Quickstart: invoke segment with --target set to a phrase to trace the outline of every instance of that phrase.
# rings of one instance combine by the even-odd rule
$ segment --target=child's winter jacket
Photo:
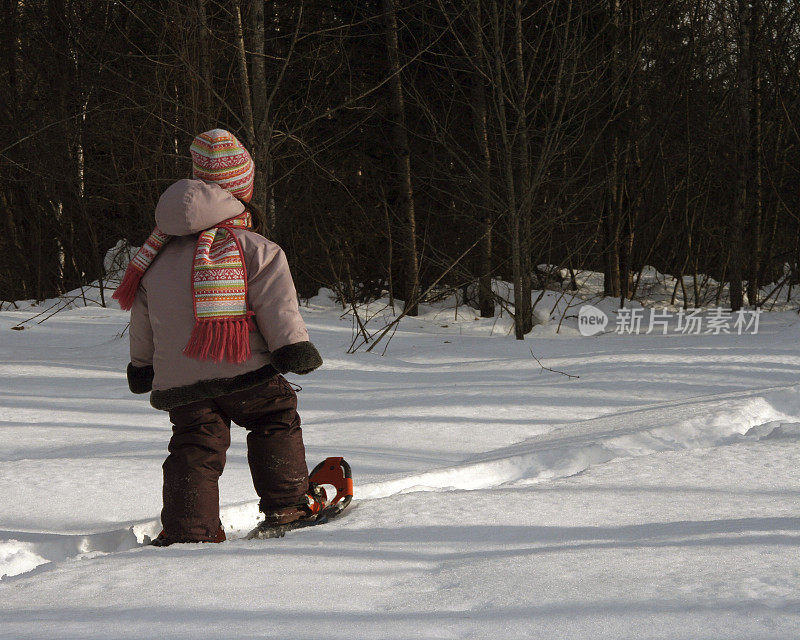
[[[197,233],[243,212],[245,206],[232,195],[215,184],[185,178],[170,186],[159,200],[156,210],[156,221],[160,230],[175,237],[161,249],[143,277],[131,311],[129,385],[136,394],[152,390],[151,403],[155,408],[166,410],[200,400],[224,395],[259,385],[279,372],[307,373],[322,365],[321,357],[311,342],[299,310],[296,292],[285,255],[279,246],[256,233],[243,229],[234,229],[245,259],[248,287],[248,301],[258,329],[250,331],[251,358],[240,364],[188,358],[183,353],[195,323],[190,281]]]

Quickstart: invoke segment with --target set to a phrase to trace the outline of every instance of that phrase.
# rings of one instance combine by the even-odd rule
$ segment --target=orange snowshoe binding
[[[353,496],[353,483],[350,465],[341,457],[331,457],[316,465],[309,476],[309,488],[301,504],[265,515],[265,519],[246,536],[247,539],[263,539],[283,537],[287,531],[322,524],[339,516],[349,506]],[[332,499],[329,499],[326,487],[332,486],[336,492]],[[280,521],[291,517],[291,521]]]

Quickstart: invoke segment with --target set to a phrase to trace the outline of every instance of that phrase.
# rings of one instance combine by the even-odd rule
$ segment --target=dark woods
[[[152,229],[154,204],[169,182],[191,174],[188,146],[194,134],[217,126],[231,130],[246,144],[258,165],[254,202],[262,231],[287,249],[301,296],[331,285],[357,299],[387,291],[413,308],[434,282],[455,286],[475,283],[476,301],[485,316],[495,312],[489,277],[512,281],[517,300],[527,301],[548,276],[537,264],[603,271],[607,296],[634,297],[638,273],[644,264],[677,275],[707,274],[730,284],[731,305],[755,304],[759,287],[783,278],[786,262],[797,269],[800,150],[800,8],[791,0],[568,0],[352,1],[158,0],[2,0],[0,91],[0,299],[45,298],[102,277],[102,255],[122,237],[138,246]],[[531,329],[530,303],[515,309],[518,338]]]

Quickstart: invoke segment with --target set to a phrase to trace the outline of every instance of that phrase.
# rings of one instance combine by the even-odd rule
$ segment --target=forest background
[[[300,296],[307,297],[326,285],[350,303],[385,296],[402,301],[407,314],[443,288],[456,289],[487,318],[503,307],[513,313],[515,335],[521,339],[533,327],[532,290],[576,287],[575,274],[585,270],[602,272],[604,294],[624,302],[637,296],[639,274],[647,264],[678,278],[686,305],[699,303],[703,282],[719,282],[730,308],[764,304],[763,285],[800,282],[800,236],[798,232],[800,148],[800,6],[791,0],[485,0],[369,1],[159,0],[2,0],[0,19],[0,300],[45,299],[105,279],[103,257],[121,238],[138,247],[152,230],[154,205],[168,184],[192,173],[188,147],[195,134],[213,128],[228,128],[248,147],[257,165],[254,203],[260,211],[258,229],[286,249]],[[492,277],[510,282],[514,293],[505,300],[492,285]]]

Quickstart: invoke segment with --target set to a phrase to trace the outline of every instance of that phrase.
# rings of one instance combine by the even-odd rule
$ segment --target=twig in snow
[[[124,337],[126,332],[129,330],[130,326],[130,322],[128,322],[124,328],[118,333],[115,336],[116,339],[120,339]]]
[[[17,323],[12,329],[21,330],[25,328],[23,325],[43,315],[63,303],[60,298],[59,300],[49,307],[33,316]],[[68,306],[69,302],[67,302],[65,306]],[[43,320],[42,321],[36,324],[40,324]]]
[[[547,367],[545,367],[537,357],[533,353],[532,349],[529,349],[531,355],[536,361],[540,366],[542,371],[548,371],[566,376],[569,379],[577,379],[581,376],[570,374]]]

